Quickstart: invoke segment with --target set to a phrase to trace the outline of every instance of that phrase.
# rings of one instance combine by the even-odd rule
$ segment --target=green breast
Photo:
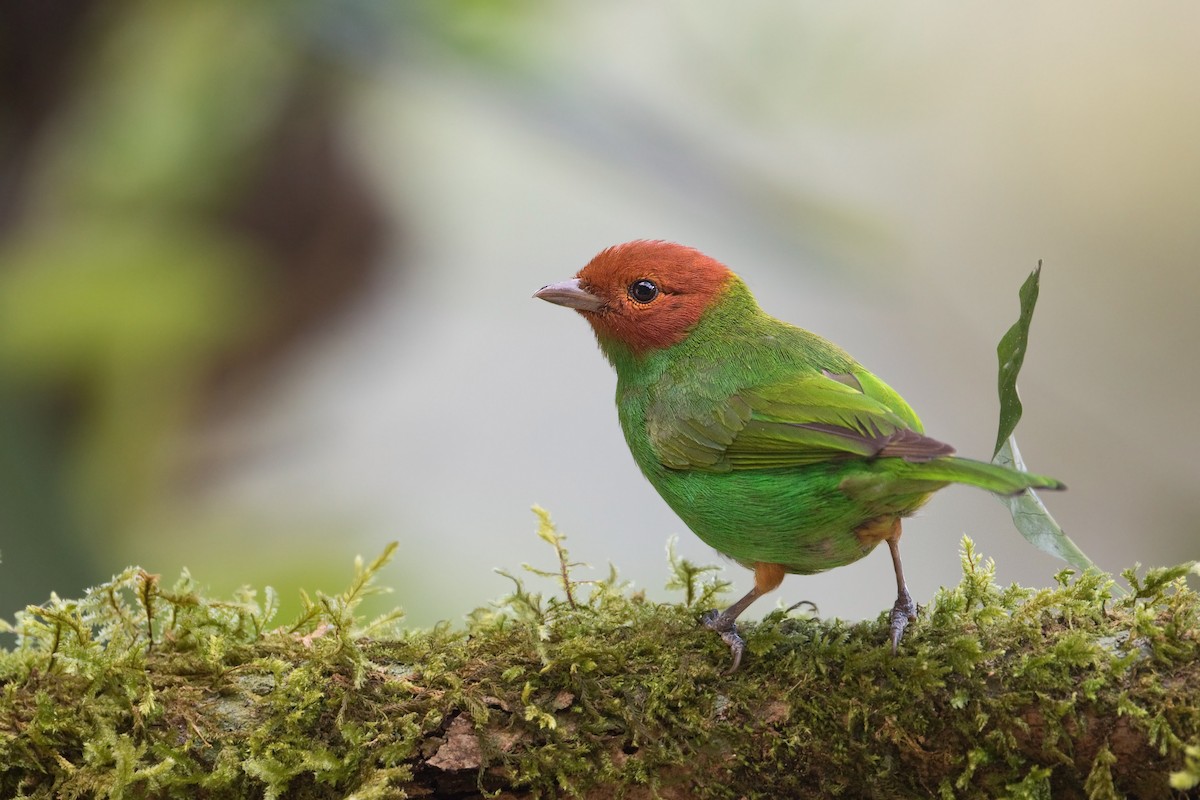
[[[621,424],[632,453],[641,470],[671,508],[699,538],[719,552],[747,566],[759,561],[786,565],[790,572],[808,574],[848,564],[868,554],[875,543],[862,544],[854,533],[858,527],[884,513],[910,513],[925,500],[925,493],[912,497],[899,508],[885,508],[851,499],[838,487],[847,476],[873,470],[869,462],[830,463],[790,469],[717,472],[668,469],[659,462],[647,435],[644,415],[638,410],[643,401],[627,396],[620,408]]]

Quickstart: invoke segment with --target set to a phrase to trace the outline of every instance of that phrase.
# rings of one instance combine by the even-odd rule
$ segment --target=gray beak
[[[581,288],[579,279],[571,279],[542,287],[533,296],[555,304],[583,311],[595,312],[603,308],[604,303],[600,298]]]

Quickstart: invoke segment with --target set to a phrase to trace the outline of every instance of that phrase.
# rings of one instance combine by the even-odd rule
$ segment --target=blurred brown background
[[[547,560],[527,507],[537,501],[554,511],[577,558],[618,568],[657,597],[666,575],[662,546],[675,533],[687,558],[714,561],[638,476],[616,426],[610,374],[582,321],[529,298],[541,284],[568,277],[603,246],[634,238],[670,238],[702,248],[741,272],[768,311],[836,340],[908,398],[934,435],[977,457],[987,457],[995,433],[995,342],[1017,315],[1016,288],[1042,257],[1043,291],[1021,385],[1027,413],[1017,435],[1030,468],[1063,478],[1072,489],[1047,501],[1070,536],[1107,570],[1200,557],[1194,458],[1200,287],[1200,86],[1193,63],[1200,8],[1190,3],[1073,3],[1022,7],[964,4],[715,5],[463,0],[286,2],[13,2],[0,3],[0,616],[50,594],[74,595],[132,562],[173,578],[183,566],[216,591],[269,583],[293,599],[298,587],[338,589],[354,557],[398,538],[402,554],[386,576],[415,625],[458,616],[507,590],[491,569]],[[956,541],[965,532],[998,561],[1001,579],[1044,585],[1061,565],[1021,541],[1002,508],[984,494],[957,487],[940,494],[906,530],[906,567],[920,602],[958,575]],[[830,575],[788,580],[778,598],[816,600],[823,614],[870,616],[890,604],[886,557],[877,555]]]

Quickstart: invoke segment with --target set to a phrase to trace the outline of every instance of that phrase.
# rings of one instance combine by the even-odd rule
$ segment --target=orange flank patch
[[[754,571],[755,589],[760,595],[773,590],[781,584],[786,573],[783,565],[763,562],[755,562]]]
[[[582,288],[604,301],[604,307],[597,311],[580,311],[600,337],[621,342],[636,355],[676,344],[684,339],[710,305],[723,294],[734,276],[723,264],[693,249],[666,242],[634,241],[606,249],[593,258],[577,275]],[[640,281],[651,281],[656,290],[652,300],[640,302],[630,295],[630,287]]]
[[[855,534],[862,544],[873,547],[880,542],[899,538],[901,531],[901,519],[896,516],[883,516],[869,521],[855,530]]]

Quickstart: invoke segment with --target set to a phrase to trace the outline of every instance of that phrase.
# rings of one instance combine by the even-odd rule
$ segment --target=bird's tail
[[[1062,482],[1050,477],[1023,472],[995,464],[957,457],[944,457],[921,463],[905,463],[911,470],[911,475],[903,476],[919,480],[941,481],[975,486],[1000,495],[1011,495],[1018,494],[1028,488],[1059,490],[1067,488]]]

